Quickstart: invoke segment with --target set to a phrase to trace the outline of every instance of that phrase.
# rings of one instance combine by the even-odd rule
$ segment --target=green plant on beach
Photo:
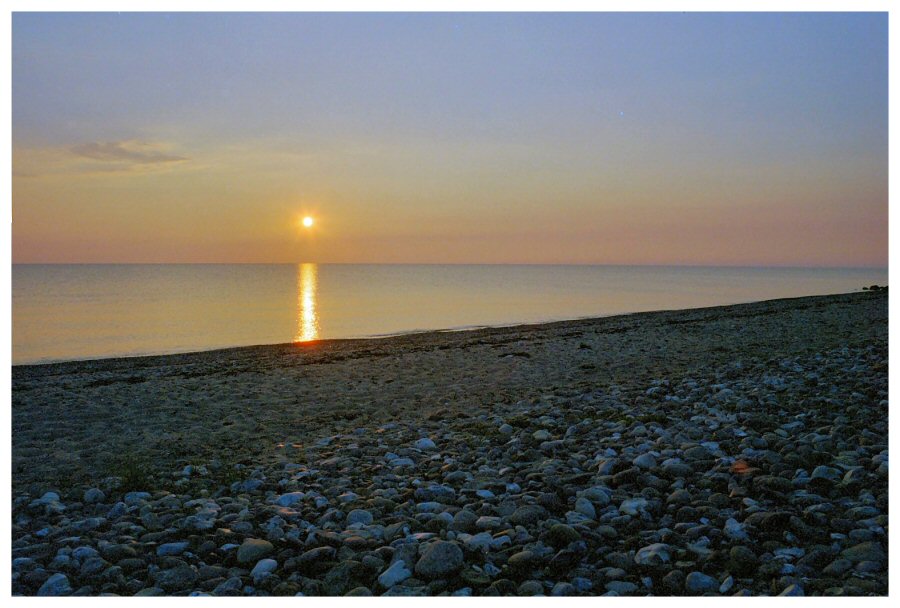
[[[119,489],[124,492],[133,491],[146,491],[153,487],[153,481],[151,473],[150,460],[149,455],[136,452],[128,452],[121,455],[112,465],[109,470],[109,475],[120,479]]]

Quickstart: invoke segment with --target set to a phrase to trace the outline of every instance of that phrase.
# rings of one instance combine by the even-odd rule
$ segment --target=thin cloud
[[[186,157],[170,154],[160,149],[156,145],[138,141],[120,141],[116,142],[94,142],[78,145],[71,148],[71,152],[77,156],[107,163],[122,163],[146,165],[170,163],[188,161]]]

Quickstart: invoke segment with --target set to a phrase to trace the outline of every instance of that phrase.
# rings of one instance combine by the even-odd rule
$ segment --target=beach
[[[14,594],[221,595],[887,595],[888,295],[879,291],[501,328],[239,348],[187,354],[18,366],[12,368],[12,589]]]

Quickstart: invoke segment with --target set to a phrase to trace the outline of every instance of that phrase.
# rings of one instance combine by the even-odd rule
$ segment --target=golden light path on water
[[[313,263],[298,264],[297,273],[297,333],[294,342],[303,342],[318,339],[319,323],[316,307],[317,289],[317,265]]]

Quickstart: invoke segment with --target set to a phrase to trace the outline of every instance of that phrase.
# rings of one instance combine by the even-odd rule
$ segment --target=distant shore
[[[237,348],[191,353],[13,366],[12,373],[13,592],[19,594],[327,594],[650,594],[887,594],[887,292],[868,291],[677,311],[654,312],[539,324]]]

